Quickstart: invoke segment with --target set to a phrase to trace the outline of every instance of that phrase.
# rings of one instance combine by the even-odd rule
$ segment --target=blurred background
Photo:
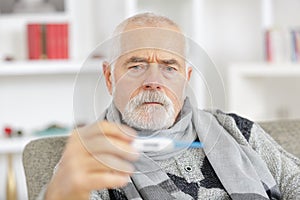
[[[95,84],[101,75],[102,55],[92,55],[93,59],[88,63],[90,67],[81,74],[82,83],[81,90],[74,94],[74,86],[77,74],[95,47],[109,37],[116,25],[126,18],[139,12],[148,11],[168,16],[181,26],[185,34],[196,42],[204,49],[215,65],[218,74],[204,73],[202,74],[210,84],[209,89],[215,94],[213,102],[204,83],[194,80],[192,84],[199,108],[218,108],[227,112],[235,112],[254,121],[268,121],[278,119],[293,119],[300,118],[300,95],[299,91],[300,87],[300,1],[296,0],[153,0],[89,0],[83,1],[61,0],[0,0],[0,134],[0,199],[7,199],[6,191],[9,179],[15,183],[17,199],[26,199],[27,191],[21,161],[21,155],[24,145],[33,138],[52,135],[65,134],[73,127],[88,123],[95,119],[95,106],[98,113],[108,104],[108,96],[103,90],[95,91]],[[96,93],[98,105],[88,106],[90,102],[88,95]],[[222,76],[222,88],[213,82]],[[74,121],[74,110],[72,106],[76,106],[76,118]],[[11,167],[14,173],[8,173]],[[13,160],[7,158],[13,155]]]

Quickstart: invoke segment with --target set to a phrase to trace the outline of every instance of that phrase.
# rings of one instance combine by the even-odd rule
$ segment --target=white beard
[[[171,100],[163,93],[159,91],[152,91],[144,91],[140,93],[129,101],[125,108],[123,115],[123,119],[128,125],[139,129],[154,130],[166,129],[173,125],[175,120],[175,116],[174,106]],[[145,104],[148,102],[157,102],[157,104]]]

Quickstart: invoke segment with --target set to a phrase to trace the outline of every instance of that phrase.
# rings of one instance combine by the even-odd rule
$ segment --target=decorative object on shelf
[[[16,1],[15,5],[13,7],[13,12],[18,13],[40,13],[55,12],[55,8],[52,4],[47,1],[43,0],[33,0],[29,1],[19,0],[21,1]]]
[[[10,154],[7,154],[8,167],[6,185],[6,199],[9,200],[17,200],[17,188],[16,179],[13,167],[13,155],[9,153]]]
[[[10,62],[15,60],[13,56],[7,55],[5,56],[4,57],[4,61],[9,62]]]
[[[11,137],[12,136],[12,132],[13,132],[11,127],[7,126],[6,127],[5,126],[3,130],[6,137]]]
[[[69,132],[69,128],[56,124],[52,124],[48,126],[45,129],[37,131],[34,132],[34,135],[44,136],[49,135],[54,135],[67,134]]]
[[[38,23],[28,23],[27,26],[27,31],[28,57],[30,60],[43,59],[69,59],[69,45],[68,23],[48,23],[44,24]]]
[[[13,129],[13,128],[9,126],[5,126],[3,129],[4,134],[6,137],[10,137],[21,136],[23,135],[23,130],[19,129]]]
[[[16,1],[8,0],[1,0],[0,3],[0,12],[7,14],[16,13],[47,13],[60,12],[65,10],[65,5],[64,0],[33,0],[27,1],[29,0],[14,0]]]

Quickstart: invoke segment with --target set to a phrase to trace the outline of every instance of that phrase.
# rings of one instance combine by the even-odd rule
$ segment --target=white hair
[[[166,16],[158,15],[154,13],[150,12],[147,12],[143,13],[137,14],[129,18],[128,18],[119,24],[115,29],[113,33],[113,35],[117,35],[123,32],[129,24],[138,26],[139,27],[143,27],[149,25],[150,25],[154,27],[160,27],[171,26],[175,27],[180,31],[181,31],[180,27],[173,21],[167,17]]]

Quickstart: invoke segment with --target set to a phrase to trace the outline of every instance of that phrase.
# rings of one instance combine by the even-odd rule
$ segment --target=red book
[[[68,40],[69,42],[68,28],[68,24],[63,24],[62,27],[62,58],[67,59],[69,58],[69,51],[68,53],[69,48],[69,44]]]
[[[28,58],[32,60],[33,59],[40,59],[42,56],[42,47],[41,28],[40,24],[28,24],[27,27],[27,35],[28,53]]]
[[[56,29],[57,27],[57,38],[56,36],[57,42],[57,59],[62,59],[63,55],[62,56],[63,52],[63,48],[62,50],[63,47],[62,44],[63,46],[62,39],[63,39],[62,36],[63,38],[62,31],[62,24],[57,24]]]
[[[298,63],[300,60],[300,32],[298,29],[296,32],[296,42],[295,46],[296,60]]]
[[[46,27],[46,46],[47,58],[50,59],[54,59],[56,58],[55,51],[55,25],[53,24],[47,24]]]
[[[68,24],[64,23],[60,23],[62,24],[47,24],[47,34],[46,38],[47,38],[46,42],[47,50],[47,55],[48,59],[67,59],[68,57]]]
[[[272,46],[271,41],[271,32],[270,30],[266,30],[265,33],[265,53],[266,59],[268,62],[272,62],[272,48],[271,44]]]
[[[54,28],[54,33],[53,37],[54,43],[54,59],[57,59],[59,56],[59,51],[58,53],[59,49],[59,44],[58,40],[59,36],[58,24],[53,24]]]

